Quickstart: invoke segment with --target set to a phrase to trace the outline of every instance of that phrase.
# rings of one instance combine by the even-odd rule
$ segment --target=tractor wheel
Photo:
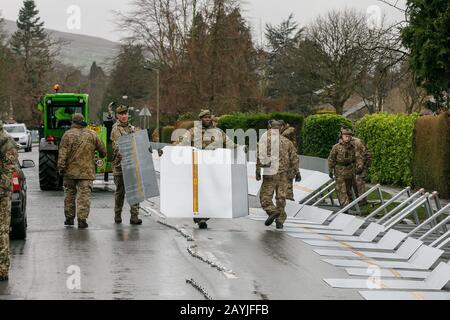
[[[57,153],[52,153],[40,152],[39,161],[39,174],[40,186],[41,190],[46,191],[56,191],[61,190],[60,176],[57,171]]]

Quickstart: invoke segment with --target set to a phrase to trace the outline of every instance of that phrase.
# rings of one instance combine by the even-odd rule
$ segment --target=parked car
[[[26,178],[22,169],[26,169],[35,167],[35,163],[31,160],[23,160],[21,165],[18,161],[17,163],[15,172],[13,174],[13,192],[12,197],[10,233],[10,238],[14,240],[26,240],[27,220],[26,208],[27,204],[27,187]]]
[[[31,152],[32,150],[32,138],[31,133],[27,128],[25,124],[6,124],[5,126],[4,124],[4,129],[14,140],[19,147],[20,148],[25,150],[25,152]]]

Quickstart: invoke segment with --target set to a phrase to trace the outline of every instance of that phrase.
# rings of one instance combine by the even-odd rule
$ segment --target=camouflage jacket
[[[18,155],[17,148],[13,140],[2,130],[0,133],[0,197],[4,196],[8,196],[12,191],[12,177],[13,173],[16,169],[16,164],[18,160]]]
[[[114,125],[111,132],[112,152],[112,166],[114,175],[122,175],[122,169],[121,164],[122,158],[119,149],[118,142],[121,136],[127,135],[136,132],[136,128],[128,123],[122,123],[118,120]]]
[[[282,132],[282,136],[286,137],[288,139],[293,143],[295,149],[298,154],[298,147],[297,138],[295,133],[295,128],[289,126],[289,127]]]
[[[367,171],[370,166],[372,160],[370,152],[365,144],[362,140],[357,138],[352,138],[352,143],[355,147],[356,151],[356,155],[361,158],[363,163],[362,168],[363,173],[367,173]]]
[[[179,142],[174,144],[181,146],[192,146],[201,149],[209,149],[228,148],[230,149],[238,147],[226,134],[225,132],[218,128],[212,126],[209,128],[201,127],[196,127],[192,128],[185,134],[181,138]]]
[[[100,158],[106,157],[106,149],[104,144],[94,131],[87,128],[84,128],[76,124],[73,124],[71,129],[64,134],[59,149],[58,170],[63,173],[65,178],[79,180],[95,180],[96,174],[96,165],[95,152],[98,151]]]
[[[264,168],[264,175],[273,175],[287,172],[292,179],[299,171],[299,157],[295,148],[292,142],[284,136],[277,134],[272,134],[271,131],[268,131],[263,134],[258,144],[256,168],[257,172],[261,173],[261,168]],[[271,151],[275,148],[274,152]],[[279,152],[276,152],[277,148]]]
[[[334,173],[336,177],[347,179],[352,178],[355,174],[355,172],[361,169],[363,164],[361,157],[357,153],[354,144],[350,143],[346,144],[341,142],[333,146],[333,147],[328,158],[329,171]]]

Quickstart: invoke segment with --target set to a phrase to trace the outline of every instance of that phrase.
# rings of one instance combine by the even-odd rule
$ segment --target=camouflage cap
[[[353,137],[353,132],[350,128],[346,127],[342,127],[344,128],[341,128],[341,135],[352,135]]]
[[[124,105],[119,105],[116,109],[115,111],[117,115],[118,114],[129,112],[128,111],[128,107]]]
[[[212,114],[210,110],[204,109],[206,110],[201,110],[200,114],[199,112],[199,117],[200,119],[206,116],[211,116]]]
[[[79,113],[77,113],[72,116],[72,121],[75,122],[81,122],[85,121],[85,119],[83,115]]]
[[[284,126],[285,124],[286,123],[282,120],[270,120],[269,123],[269,127],[272,128],[280,128]]]

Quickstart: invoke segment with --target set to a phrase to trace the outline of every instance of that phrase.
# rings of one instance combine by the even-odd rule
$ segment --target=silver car
[[[31,152],[32,150],[32,140],[31,133],[27,128],[25,124],[5,124],[4,127],[5,131],[11,136],[19,147],[19,148],[24,149],[25,152]]]

